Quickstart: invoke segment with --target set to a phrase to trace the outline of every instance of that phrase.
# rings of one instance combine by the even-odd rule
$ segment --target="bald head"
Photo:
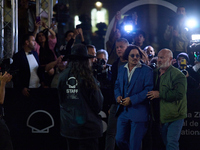
[[[164,49],[160,50],[158,54],[158,58],[157,62],[158,68],[165,69],[167,69],[171,64],[171,62],[173,58],[173,54],[171,50],[167,49]]]
[[[160,52],[164,54],[166,57],[173,58],[173,54],[171,50],[169,49],[168,49],[164,48],[166,49],[162,49],[158,52],[160,53]]]
[[[155,56],[155,52],[153,47],[151,46],[146,46],[144,49],[144,53],[145,51],[148,56],[151,55],[154,57]]]

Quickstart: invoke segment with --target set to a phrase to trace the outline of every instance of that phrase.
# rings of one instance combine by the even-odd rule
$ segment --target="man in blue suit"
[[[118,76],[115,85],[115,96],[116,100],[119,105],[116,115],[119,115],[117,123],[117,127],[116,142],[120,150],[140,150],[142,140],[146,132],[148,127],[149,111],[149,102],[146,96],[147,92],[153,90],[153,73],[151,68],[147,66],[143,63],[147,59],[146,56],[139,47],[133,45],[129,45],[124,54],[124,59],[129,61],[128,63],[120,67],[118,72]]]

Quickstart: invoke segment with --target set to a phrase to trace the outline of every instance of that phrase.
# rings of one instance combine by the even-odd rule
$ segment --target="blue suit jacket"
[[[128,83],[128,79],[127,68],[124,67],[124,65],[120,67],[118,71],[118,76],[115,85],[115,91],[114,89],[115,95],[116,100],[118,96],[122,96],[123,98],[128,97],[130,97],[131,103],[126,109],[129,114],[130,119],[135,122],[141,122],[148,121],[149,115],[149,101],[147,98],[147,92],[152,90],[153,88],[153,72],[151,68],[143,64],[142,63],[142,67],[136,68],[133,74],[130,82]],[[119,106],[117,111],[117,115],[118,114],[122,111],[124,111],[124,106],[120,105]],[[127,96],[123,97],[124,92],[125,94],[124,90],[126,90],[126,95]],[[123,85],[127,84],[127,89],[124,89],[125,86]],[[120,107],[123,109],[119,109]]]

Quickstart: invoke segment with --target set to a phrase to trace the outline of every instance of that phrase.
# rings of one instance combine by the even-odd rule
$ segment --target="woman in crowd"
[[[52,78],[55,71],[55,69],[53,68],[50,70],[46,71],[45,69],[46,65],[52,62],[57,60],[57,57],[54,51],[55,46],[57,42],[56,35],[56,33],[43,22],[41,22],[36,23],[37,30],[41,24],[45,29],[36,34],[36,42],[35,49],[37,52],[39,56],[39,60],[41,65],[43,68],[45,80],[45,85],[49,87],[51,83]],[[47,34],[50,33],[50,35]]]

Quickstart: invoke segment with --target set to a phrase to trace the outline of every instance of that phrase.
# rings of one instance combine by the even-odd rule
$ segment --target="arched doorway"
[[[161,0],[138,0],[140,1],[136,1],[129,4],[124,7],[120,10],[122,16],[124,14],[131,9],[135,8],[135,7],[143,5],[147,5],[151,4],[163,6],[173,11],[174,12],[176,12],[177,6],[174,5],[168,2]],[[114,21],[114,16],[110,23],[107,29],[107,30],[104,43],[104,44],[106,48],[106,42],[107,42],[112,28]]]

